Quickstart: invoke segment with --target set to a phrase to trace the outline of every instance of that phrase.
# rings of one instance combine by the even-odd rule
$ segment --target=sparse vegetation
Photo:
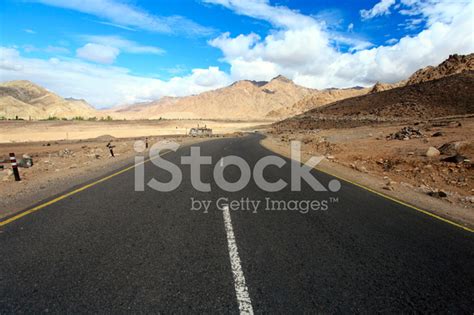
[[[101,119],[99,120],[104,121],[111,121],[114,119],[112,117],[108,115],[108,116],[104,118],[105,117],[101,117]]]

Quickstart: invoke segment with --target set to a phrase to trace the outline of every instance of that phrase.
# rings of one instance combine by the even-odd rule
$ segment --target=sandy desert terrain
[[[199,126],[206,126],[212,129],[214,134],[226,134],[244,130],[251,130],[269,122],[249,121],[242,122],[199,120],[143,120],[141,121],[99,121],[95,122],[83,121],[0,121],[0,143],[28,142],[91,139],[104,135],[108,135],[118,138],[125,138],[142,137],[162,135],[186,135],[190,129]]]

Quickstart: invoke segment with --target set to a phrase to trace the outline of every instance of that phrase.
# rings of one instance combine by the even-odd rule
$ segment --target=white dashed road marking
[[[240,314],[253,314],[253,309],[245,279],[242,269],[241,265],[241,261],[239,255],[231,220],[230,212],[228,206],[223,206],[223,214],[228,243],[228,247],[235,288],[237,300],[239,305]]]

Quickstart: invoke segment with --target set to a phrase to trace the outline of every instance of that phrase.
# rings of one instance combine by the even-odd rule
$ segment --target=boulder
[[[425,156],[430,157],[435,157],[440,155],[440,151],[434,147],[429,147],[425,154]]]
[[[442,153],[440,154],[449,155],[454,155],[458,153],[466,144],[465,142],[459,141],[456,141],[452,142],[446,143],[442,145],[437,149]]]

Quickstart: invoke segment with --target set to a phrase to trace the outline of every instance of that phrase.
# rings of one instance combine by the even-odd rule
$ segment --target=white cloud
[[[98,63],[111,64],[115,61],[116,57],[119,55],[120,51],[119,49],[115,47],[102,45],[93,43],[88,43],[82,47],[81,47],[76,50],[76,55],[80,58]]]
[[[258,19],[265,20],[278,27],[293,28],[303,28],[314,25],[316,21],[310,17],[298,13],[282,6],[271,6],[267,0],[202,0],[206,3],[221,5],[232,10],[238,14],[249,16]]]
[[[58,46],[48,45],[44,50],[45,52],[53,54],[69,54],[70,52],[70,50],[64,47]]]
[[[109,64],[113,63],[118,56],[122,51],[135,54],[153,54],[162,55],[165,51],[158,47],[141,45],[133,41],[125,39],[119,36],[84,35],[80,37],[88,42],[88,43],[76,50],[77,56],[83,59],[100,63]]]
[[[159,80],[154,78],[135,76],[130,74],[128,69],[114,66],[92,64],[71,58],[66,59],[54,58],[47,60],[22,57],[17,49],[0,47],[0,81],[15,80],[31,80],[65,97],[83,98],[97,107],[105,107],[138,102],[155,100],[163,96],[182,96],[199,93],[224,86],[231,83],[229,76],[217,67],[210,67],[206,69],[194,69],[190,75],[179,77],[174,77],[168,81]],[[64,84],[64,82],[74,82],[74,84]]]
[[[361,17],[365,20],[373,18],[378,16],[391,14],[390,13],[390,7],[394,5],[396,1],[397,0],[381,0],[381,1],[377,3],[374,7],[369,10],[361,10],[360,13]]]
[[[392,38],[385,41],[385,43],[389,45],[392,45],[397,43],[398,41],[398,39],[394,38]]]
[[[155,46],[149,46],[141,45],[133,41],[125,39],[119,36],[111,35],[113,36],[88,35],[84,35],[80,37],[88,42],[101,45],[114,47],[126,52],[131,53],[156,54],[160,55],[166,52],[162,49]]]
[[[43,4],[68,9],[75,10],[84,13],[93,15],[106,20],[115,26],[138,28],[149,31],[164,33],[182,33],[197,36],[205,36],[213,33],[213,29],[201,25],[181,16],[172,16],[164,17],[153,15],[143,10],[128,4],[114,0],[34,0]]]
[[[347,28],[347,31],[351,33],[353,32],[354,28],[354,24],[352,23],[350,23]]]
[[[474,4],[470,1],[453,3],[442,0],[428,0],[430,5],[421,5],[415,0],[403,0],[400,10],[411,10],[411,16],[416,15],[426,21],[426,28],[414,36],[406,36],[402,38],[389,40],[388,45],[375,47],[370,43],[351,34],[335,33],[323,27],[314,17],[310,17],[283,7],[274,7],[264,0],[206,0],[209,2],[222,4],[238,13],[265,20],[275,25],[275,29],[271,30],[268,35],[262,38],[252,33],[232,37],[226,32],[208,43],[221,50],[223,54],[222,60],[230,64],[232,79],[250,79],[267,80],[280,73],[291,78],[301,85],[315,88],[342,87],[373,84],[377,81],[392,82],[404,79],[419,68],[429,65],[436,65],[453,53],[467,54],[474,51],[474,44],[472,40],[472,15]],[[299,25],[294,25],[299,20],[304,21]],[[378,14],[383,11],[379,6]]]
[[[31,34],[36,34],[36,31],[35,31],[31,29],[24,29],[25,32]]]

